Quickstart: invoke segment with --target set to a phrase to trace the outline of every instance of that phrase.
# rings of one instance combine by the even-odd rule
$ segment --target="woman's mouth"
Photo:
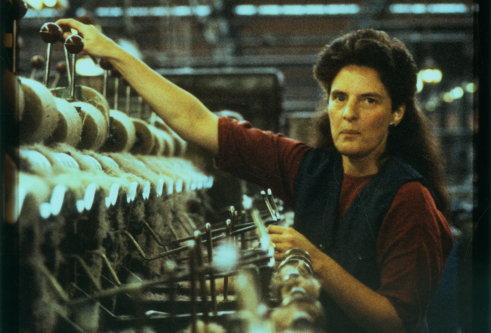
[[[361,134],[360,132],[353,130],[344,130],[340,132],[340,134],[351,135],[357,135]]]

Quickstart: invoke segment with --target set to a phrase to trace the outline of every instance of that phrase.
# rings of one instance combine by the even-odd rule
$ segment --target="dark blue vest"
[[[307,153],[301,163],[295,184],[294,198],[295,202],[295,211],[294,228],[306,237],[315,245],[339,264],[347,271],[360,281],[373,290],[377,290],[380,286],[380,274],[376,259],[376,243],[381,224],[391,205],[396,193],[402,185],[413,180],[426,184],[422,176],[400,158],[392,157],[384,163],[377,174],[363,187],[350,206],[340,222],[338,216],[338,210],[343,174],[342,159],[339,153],[329,153],[320,149],[313,149]],[[355,325],[324,292],[319,298],[325,309],[328,319],[330,333],[347,332],[364,332]]]

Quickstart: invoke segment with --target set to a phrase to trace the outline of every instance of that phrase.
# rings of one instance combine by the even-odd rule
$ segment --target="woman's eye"
[[[376,99],[372,98],[366,98],[366,102],[369,104],[374,104],[376,101]]]

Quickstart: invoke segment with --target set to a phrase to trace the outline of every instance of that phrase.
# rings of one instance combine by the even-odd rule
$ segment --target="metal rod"
[[[99,291],[103,290],[102,289],[100,285],[99,281],[97,281],[90,271],[90,269],[87,265],[83,259],[83,258],[78,255],[74,254],[72,254],[67,257],[69,257],[75,259],[81,266],[84,271],[88,277],[89,279],[96,288]]]
[[[43,84],[47,87],[48,87],[48,82],[50,70],[51,56],[51,43],[47,43],[47,56],[45,72]]]
[[[194,243],[195,250],[195,254],[196,258],[195,263],[198,272],[197,276],[199,280],[200,286],[200,294],[201,299],[202,311],[204,318],[205,322],[207,322],[208,316],[208,311],[206,289],[206,280],[204,272],[201,268],[202,268],[203,264],[203,256],[201,244],[202,243],[201,238],[201,233],[198,229],[194,232],[195,240],[195,245]]]
[[[99,303],[98,302],[98,306],[109,314],[111,317],[116,318],[117,316],[111,311]],[[90,297],[90,295],[82,289],[72,282],[71,284],[73,288],[77,289],[80,292],[86,295],[86,297]],[[85,331],[81,331],[83,332],[85,333]]]
[[[17,46],[18,24],[18,20],[13,20],[13,28],[12,39],[13,37],[12,44],[12,55],[13,59],[12,66],[13,71],[12,69],[13,74],[17,74],[18,66],[17,61],[18,63],[18,59],[17,51],[18,53]]]
[[[69,301],[73,305],[81,304],[94,301],[95,300],[102,299],[115,296],[123,293],[127,293],[132,294],[140,292],[156,285],[164,284],[168,283],[173,280],[178,281],[188,279],[190,278],[189,272],[185,272],[170,276],[166,276],[152,281],[144,282],[140,282],[128,284],[108,289],[103,290],[99,292],[94,293],[89,297],[80,298]],[[193,249],[188,247],[190,251]]]
[[[171,304],[174,303],[174,302],[176,298],[176,281],[175,279],[176,267],[172,267],[170,270],[169,274],[171,278],[169,282],[169,289],[170,287],[169,296],[169,300]],[[171,307],[170,312],[172,317],[175,317],[176,315],[176,309],[173,307]]]
[[[196,301],[197,297],[196,292],[196,271],[195,262],[194,245],[193,243],[193,247],[189,246],[189,255],[190,259],[189,264],[190,275],[191,293],[192,315],[192,333],[197,333],[197,306]]]
[[[272,207],[275,212],[277,218],[280,219],[280,212],[273,195],[272,192],[272,191],[269,187],[267,190],[267,195],[272,205]]]
[[[138,111],[137,118],[140,119],[142,118],[143,110],[143,106],[144,106],[143,102],[143,98],[140,96],[138,96]]]
[[[154,239],[158,244],[164,246],[160,238],[149,224],[149,223],[142,219],[141,221],[144,225],[147,228]]]
[[[107,100],[107,93],[108,77],[108,70],[104,70],[103,79],[103,95],[106,100]]]
[[[123,293],[136,294],[154,286],[172,283],[172,281],[188,281],[192,279],[192,273],[188,271],[171,275],[168,275],[152,281],[133,283],[99,291],[94,293],[88,297],[79,298],[71,300],[66,296],[65,300],[71,305],[83,304],[97,300],[112,297]],[[258,257],[244,260],[240,262],[240,266],[247,266],[247,265],[260,263],[271,258],[268,254],[263,254]],[[204,265],[195,272],[195,276],[199,272],[203,272],[207,275],[213,268],[208,265]],[[217,274],[214,276],[218,278],[232,276],[237,274],[237,271],[232,271],[227,273]],[[190,261],[194,261],[193,250],[193,246],[188,246]],[[193,267],[194,265],[189,264],[189,267]],[[57,283],[56,278],[53,283]],[[64,291],[60,289],[62,293]]]
[[[72,85],[72,80],[71,69],[69,55],[68,51],[66,46],[64,46],[65,59],[67,70],[67,74],[68,84],[70,88]]]
[[[109,271],[117,286],[121,286],[122,284],[119,279],[116,272],[114,270],[109,260],[105,254],[98,250],[92,252],[102,257],[103,260],[109,270]]]
[[[208,264],[213,267],[213,243],[211,225],[210,223],[206,223],[205,228],[206,228],[207,248]],[[212,300],[213,314],[216,317],[218,313],[217,308],[217,300],[216,289],[215,278],[214,274],[213,269],[211,269],[209,274],[210,284],[211,296]]]
[[[225,277],[224,278],[224,284],[223,291],[224,301],[228,301],[228,276],[227,276]],[[229,218],[226,222],[226,240],[229,241],[231,240],[231,221]]]
[[[117,110],[118,110],[119,94],[119,78],[117,77],[115,77],[115,81],[114,104],[114,109]]]
[[[240,233],[240,237],[241,249],[243,250],[247,249],[246,239],[245,235],[247,234],[244,232],[242,233]]]
[[[260,192],[263,199],[273,220],[277,220],[277,218],[275,212],[274,212],[270,202],[267,196],[265,191],[264,190]]]
[[[172,225],[173,224],[169,223],[168,226],[172,234],[176,239],[177,237],[178,239],[179,235]]]
[[[72,54],[72,58],[71,75],[72,81],[71,79],[70,94],[70,100],[75,100],[75,94],[76,78],[75,74],[76,68],[76,54]]]
[[[129,115],[130,113],[131,95],[131,87],[128,83],[127,85],[126,88],[126,114]]]
[[[236,222],[235,219],[235,208],[234,206],[230,206],[229,208],[230,216],[231,214],[230,221],[231,219],[232,230],[234,230]]]
[[[171,241],[165,243],[161,241],[160,237],[156,234],[148,224],[147,222],[143,221],[145,226],[150,230],[152,235],[155,240],[159,245],[165,247],[173,245],[194,239],[194,236],[188,236],[184,237]],[[214,242],[215,241],[226,237],[223,235],[220,235],[213,237]],[[224,232],[226,228],[224,228],[220,229],[212,230],[212,233],[220,232]],[[174,236],[177,237],[177,232],[171,228],[170,229]],[[201,241],[206,244],[207,240],[207,238]],[[169,227],[171,227],[170,224]]]
[[[125,230],[120,230],[122,231],[116,231],[122,233],[126,235],[131,241],[135,246],[141,257],[146,260],[154,260],[156,259],[165,257],[170,255],[179,253],[187,249],[189,247],[185,246],[181,247],[171,250],[149,257],[148,258],[142,249],[133,237],[129,232]]]
[[[68,294],[64,291],[62,287],[57,280],[52,274],[47,267],[43,264],[39,264],[39,266],[38,266],[48,279],[52,286],[55,290],[58,295],[63,301],[67,303],[70,301],[69,298]]]

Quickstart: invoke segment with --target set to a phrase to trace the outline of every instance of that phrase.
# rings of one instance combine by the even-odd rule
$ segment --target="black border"
[[[490,219],[491,213],[490,178],[491,174],[490,163],[490,130],[491,126],[490,119],[490,65],[490,21],[491,16],[489,0],[478,0],[479,9],[476,19],[475,41],[476,49],[476,62],[475,67],[476,75],[479,79],[479,89],[477,107],[478,112],[477,116],[478,128],[475,134],[475,172],[476,196],[474,212],[473,269],[473,307],[472,311],[473,323],[473,332],[490,332],[490,268]]]

